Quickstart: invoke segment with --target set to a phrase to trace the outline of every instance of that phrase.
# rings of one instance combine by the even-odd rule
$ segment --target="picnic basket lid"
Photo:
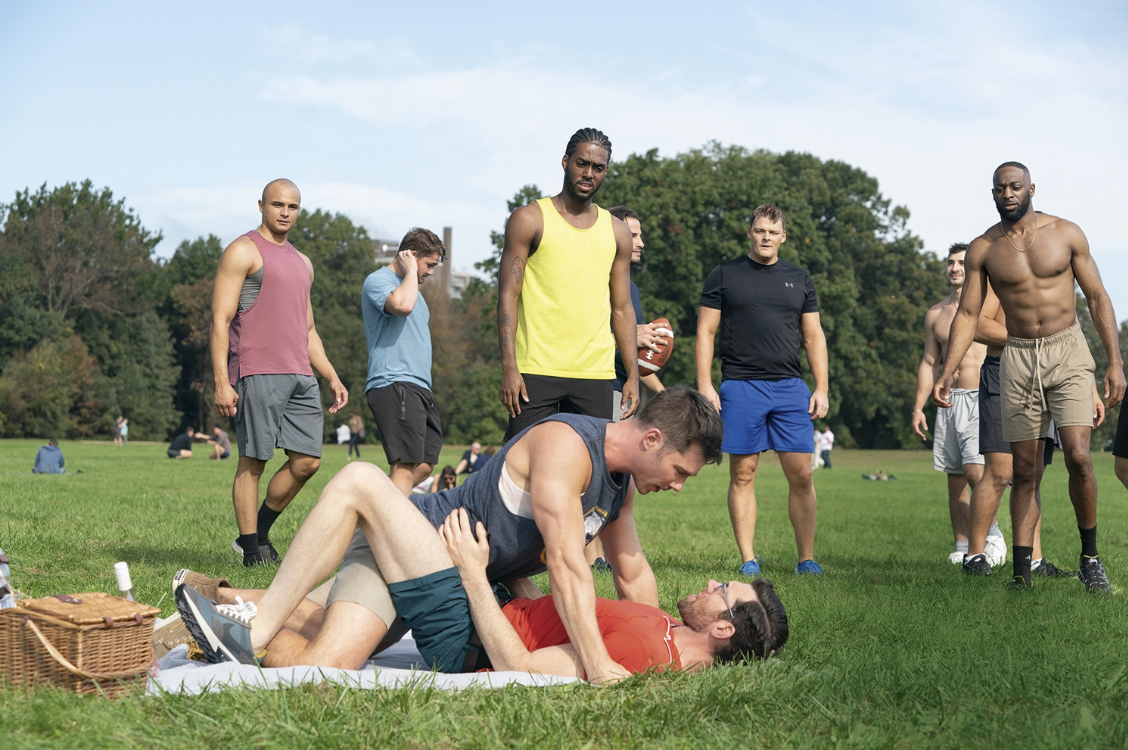
[[[100,592],[90,592],[71,595],[63,595],[37,599],[26,599],[18,601],[17,606],[73,623],[77,625],[88,625],[104,623],[108,620],[119,622],[135,620],[137,615],[144,617],[155,616],[161,611],[157,608]]]

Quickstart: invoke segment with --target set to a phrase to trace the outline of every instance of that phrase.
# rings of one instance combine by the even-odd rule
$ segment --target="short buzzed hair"
[[[948,259],[953,255],[960,252],[966,252],[969,246],[965,243],[955,243],[950,246],[947,255]]]
[[[1029,169],[1022,163],[1015,161],[1008,161],[1001,164],[994,170],[993,175],[998,173],[1001,170],[1005,168],[1016,168],[1022,170],[1028,181],[1031,181],[1031,174]]]
[[[777,206],[770,204],[760,204],[753,212],[749,221],[749,226],[754,225],[755,221],[760,218],[764,218],[773,223],[777,222],[781,223],[783,230],[786,231],[786,219],[783,211]]]
[[[723,424],[718,412],[702,394],[686,386],[674,386],[654,395],[640,412],[637,418],[642,428],[657,427],[662,433],[667,447],[684,454],[693,446],[701,450],[706,463],[720,464],[722,459]]]
[[[300,191],[294,182],[285,178],[278,178],[269,182],[264,188],[262,194],[262,200],[265,204],[267,200],[267,195],[271,188],[277,185],[279,185],[292,188],[300,194]]]
[[[446,259],[447,250],[437,235],[433,232],[424,228],[413,228],[400,240],[399,251],[411,250],[416,252],[417,257],[428,257],[437,256],[442,260]]]
[[[607,209],[611,215],[620,220],[624,221],[628,218],[631,218],[641,223],[641,220],[638,214],[631,208],[621,205]]]

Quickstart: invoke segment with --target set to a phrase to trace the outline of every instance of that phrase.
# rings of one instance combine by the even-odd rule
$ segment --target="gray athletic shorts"
[[[978,390],[957,388],[951,391],[951,408],[938,408],[934,430],[934,466],[935,470],[951,474],[962,474],[964,464],[984,464],[984,459],[979,448],[979,407]]]
[[[238,449],[240,457],[250,457],[265,461],[273,457],[275,447],[315,457],[321,457],[324,419],[317,380],[313,375],[283,374],[262,374],[240,378],[235,386],[238,397],[235,420]]]
[[[392,601],[387,584],[379,569],[367,540],[358,527],[354,534],[328,596],[326,607],[337,601],[353,602],[373,612],[384,622],[388,630],[381,644],[389,645],[402,639],[409,630],[402,622]]]

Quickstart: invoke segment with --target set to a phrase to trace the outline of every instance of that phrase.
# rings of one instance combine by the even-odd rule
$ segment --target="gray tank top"
[[[493,583],[533,575],[546,571],[544,541],[526,501],[522,506],[513,493],[520,491],[503,472],[508,451],[531,427],[518,434],[479,471],[474,472],[460,487],[428,495],[413,495],[411,500],[436,528],[458,507],[466,507],[471,524],[481,521],[489,533],[490,555],[487,573]],[[608,471],[604,453],[604,442],[607,420],[575,414],[558,414],[543,421],[561,421],[576,431],[587,446],[592,465],[591,480],[581,499],[585,523],[586,541],[590,541],[608,523],[618,518],[629,486],[630,475]],[[510,484],[508,492],[503,491],[506,481]]]
[[[246,277],[240,292],[238,308],[238,313],[243,313],[250,309],[257,300],[260,293],[264,275],[265,267],[265,263],[260,269]]]

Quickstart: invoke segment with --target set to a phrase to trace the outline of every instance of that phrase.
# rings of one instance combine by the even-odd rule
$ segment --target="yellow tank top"
[[[582,379],[613,379],[615,343],[609,323],[611,315],[609,284],[610,271],[617,251],[611,215],[599,206],[596,223],[585,231],[569,225],[555,208],[550,198],[537,200],[543,217],[542,237],[537,250],[528,261],[517,309],[516,356],[519,373]]]

